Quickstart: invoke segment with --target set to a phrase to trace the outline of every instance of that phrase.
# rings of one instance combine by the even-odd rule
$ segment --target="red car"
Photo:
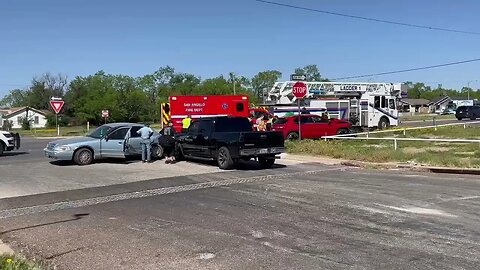
[[[350,132],[351,124],[347,121],[336,119],[325,119],[317,115],[305,114],[301,116],[301,131],[303,139],[317,139],[322,137],[343,134],[347,134]],[[273,123],[273,131],[283,132],[284,138],[290,140],[294,140],[299,138],[298,125],[298,116],[291,116],[287,117],[279,118]]]

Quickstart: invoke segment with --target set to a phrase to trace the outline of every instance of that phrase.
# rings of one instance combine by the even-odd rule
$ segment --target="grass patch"
[[[48,268],[45,266],[43,266],[34,262],[29,261],[21,257],[17,256],[10,256],[0,255],[0,269],[3,270],[45,270]]]
[[[419,114],[421,115],[404,116],[400,117],[401,121],[405,122],[406,121],[433,121],[434,116],[436,120],[452,120],[456,119],[454,115],[435,115],[423,114]]]
[[[398,142],[398,149],[395,151],[393,147],[393,142],[367,141],[348,141],[332,140],[328,141],[318,140],[304,140],[302,141],[286,142],[287,152],[294,154],[299,154],[330,157],[335,158],[371,162],[379,163],[392,162],[409,162],[419,164],[434,166],[457,167],[480,168],[480,144],[476,143],[467,143],[443,145],[439,146],[428,142]],[[473,155],[465,155],[465,153],[473,153]]]
[[[378,133],[370,134],[369,137],[391,137],[393,136],[401,138],[434,138],[441,139],[439,138],[452,139],[480,139],[480,127],[476,126],[468,126],[464,129],[462,125],[458,126],[451,126],[437,127],[437,131],[433,128],[424,129],[406,130],[406,135],[403,135],[403,129],[397,129],[391,132]]]

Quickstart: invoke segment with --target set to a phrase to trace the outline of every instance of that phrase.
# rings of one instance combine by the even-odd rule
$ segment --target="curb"
[[[443,167],[415,165],[411,165],[403,163],[378,163],[361,161],[336,159],[330,158],[325,158],[312,156],[289,154],[287,154],[281,158],[299,161],[307,161],[318,162],[323,164],[332,165],[340,165],[352,167],[359,167],[363,168],[368,167],[373,167],[381,169],[402,169],[434,173],[453,174],[480,175],[480,169],[472,168],[459,168]]]
[[[2,242],[2,240],[0,240],[0,255],[13,255],[14,253],[14,251],[7,245]]]
[[[479,175],[480,175],[480,169],[462,168],[457,168],[437,167],[428,167],[428,169],[430,172],[437,173],[456,174]]]

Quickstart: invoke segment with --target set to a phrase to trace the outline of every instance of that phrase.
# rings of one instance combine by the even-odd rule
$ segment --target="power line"
[[[430,69],[448,66],[456,65],[474,62],[480,61],[480,58],[476,58],[478,59],[473,59],[461,61],[435,65],[422,67],[413,68],[394,71],[385,72],[377,73],[362,75],[353,76],[331,79],[332,81],[349,79],[360,78],[368,77],[385,75],[401,73],[409,72],[414,71]]]
[[[260,0],[254,0],[254,1],[267,4],[285,7],[307,11],[315,12],[320,13],[331,15],[363,20],[381,23],[397,25],[408,27],[419,28],[423,29],[440,31],[457,33],[466,34],[476,35],[480,35],[480,32],[467,31],[463,30],[451,29],[438,27],[421,25],[394,21],[387,20],[374,18],[366,17],[335,12],[304,7],[270,1]]]

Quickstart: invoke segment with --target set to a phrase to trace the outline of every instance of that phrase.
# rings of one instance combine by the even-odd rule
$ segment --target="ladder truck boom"
[[[371,95],[389,95],[401,98],[401,95],[407,91],[407,85],[400,83],[382,83],[348,82],[304,82],[307,86],[307,96],[304,98],[316,98],[328,96],[355,96],[361,94],[367,93]],[[295,104],[296,98],[292,93],[293,86],[297,81],[286,81],[284,82],[276,82],[272,88],[269,91],[266,98],[267,102],[278,104]]]
[[[382,83],[360,82],[305,82],[308,91],[303,103],[307,108],[322,108],[329,112],[334,118],[340,118],[349,120],[355,126],[365,128],[386,128],[390,126],[395,126],[399,124],[398,109],[398,101],[407,90],[407,85],[400,83]],[[286,81],[284,82],[276,82],[267,94],[266,101],[277,106],[295,104],[296,98],[292,92],[295,81]]]

